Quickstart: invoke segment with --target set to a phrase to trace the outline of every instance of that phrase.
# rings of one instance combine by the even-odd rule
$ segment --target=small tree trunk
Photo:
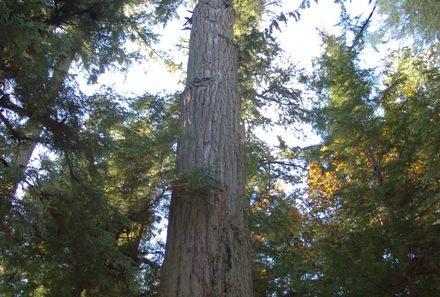
[[[6,239],[11,238],[10,234],[11,230],[8,221],[8,217],[13,206],[13,198],[17,191],[19,185],[23,180],[25,176],[25,172],[29,164],[32,155],[39,141],[39,139],[43,131],[43,127],[39,122],[32,119],[29,119],[24,126],[23,133],[26,138],[18,144],[15,155],[12,156],[12,161],[10,165],[14,173],[10,178],[0,189],[0,193],[4,199],[0,201],[0,215],[2,218],[0,222],[0,229],[4,232]],[[60,58],[54,69],[54,73],[52,77],[44,99],[47,103],[49,107],[55,104],[56,97],[60,91],[70,67],[74,58],[75,52],[72,52],[70,55],[64,54]]]
[[[22,141],[18,146],[16,154],[14,157],[12,165],[20,170],[20,172],[17,176],[16,182],[15,180],[12,194],[14,194],[19,184],[23,179],[25,170],[29,164],[32,155],[43,131],[43,126],[39,123],[31,119],[29,119],[25,125],[24,134],[27,139]],[[46,98],[44,99],[48,106],[51,106],[55,104],[56,97],[60,91],[70,67],[74,58],[75,52],[63,55],[62,55],[59,61],[55,67],[53,76],[50,81],[49,87],[46,93]]]
[[[181,98],[181,124],[183,134],[178,146],[177,167],[178,180],[174,186],[170,210],[165,259],[161,276],[160,297],[209,297],[213,296],[244,297],[252,297],[250,258],[243,172],[240,129],[240,103],[237,88],[237,49],[233,42],[234,13],[231,0],[200,0],[193,13],[186,89]]]

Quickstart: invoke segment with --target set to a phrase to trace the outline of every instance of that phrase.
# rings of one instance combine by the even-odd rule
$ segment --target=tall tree
[[[167,20],[177,1],[112,1],[90,0],[60,1],[37,0],[33,1],[1,1],[0,6],[0,34],[2,41],[2,54],[0,60],[0,221],[0,291],[7,296],[128,296],[139,294],[135,281],[141,258],[141,239],[146,237],[154,219],[153,212],[164,192],[166,162],[172,163],[173,132],[162,134],[162,118],[172,119],[160,98],[143,110],[139,101],[150,102],[151,96],[139,100],[124,113],[119,105],[121,99],[109,92],[89,96],[83,95],[70,72],[72,64],[89,75],[89,81],[95,81],[100,73],[117,64],[125,66],[139,54],[127,52],[122,44],[129,38],[142,37],[143,41],[154,41],[154,36],[149,27],[152,22]],[[152,149],[162,145],[161,152],[151,159],[144,150],[142,155],[128,150],[139,143]],[[40,154],[35,165],[28,163],[36,145],[41,145],[49,155]],[[25,186],[19,195],[14,195],[21,180]],[[156,4],[161,18],[156,18],[151,12]],[[154,137],[138,139],[154,131]],[[138,179],[133,182],[133,174]]]
[[[2,164],[14,171],[0,189],[5,196],[11,196],[19,183],[24,177],[25,171],[35,147],[49,134],[48,140],[60,136],[63,117],[67,114],[73,115],[79,111],[72,108],[78,104],[72,99],[71,93],[78,91],[72,82],[69,72],[74,62],[77,67],[88,73],[90,82],[96,81],[98,75],[117,64],[125,66],[139,53],[128,52],[123,45],[129,39],[137,38],[148,43],[156,39],[149,26],[158,21],[167,21],[174,9],[174,4],[180,1],[139,1],[135,0],[113,1],[89,0],[61,1],[38,0],[31,2],[3,1],[0,5],[1,27],[0,38],[4,40],[2,55],[0,62],[0,124],[9,136],[5,139],[12,150],[3,149],[1,153]],[[152,8],[156,8],[161,15],[157,16]]]
[[[360,68],[357,59],[357,52],[347,47],[340,38],[326,37],[326,52],[320,60],[319,84],[323,101],[317,111],[316,126],[322,133],[323,143],[316,152],[318,157],[311,163],[309,174],[309,197],[311,204],[318,206],[319,229],[315,229],[314,245],[319,250],[321,269],[317,282],[322,282],[321,296],[399,296],[403,295],[420,296],[433,296],[439,294],[439,235],[437,210],[439,206],[438,165],[438,140],[439,115],[438,88],[439,70],[426,56],[418,55],[407,49],[392,54],[384,69],[384,85],[379,88],[370,72]]]
[[[161,280],[160,293],[162,297],[188,296],[236,296],[244,297],[252,295],[250,260],[246,211],[241,143],[242,127],[240,123],[240,101],[238,93],[238,52],[233,40],[234,14],[233,4],[231,0],[198,1],[193,13],[186,87],[180,100],[182,136],[178,145],[177,166],[177,179],[174,186],[170,209],[168,233],[165,257]]]

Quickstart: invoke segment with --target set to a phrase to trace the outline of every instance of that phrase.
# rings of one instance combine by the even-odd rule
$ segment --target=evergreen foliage
[[[267,16],[271,5],[278,5],[279,1],[236,0],[234,4],[237,18],[233,38],[239,50],[239,85],[245,129],[243,142],[253,257],[254,297],[279,296],[436,296],[440,294],[440,101],[440,78],[438,54],[438,1],[378,1],[379,11],[387,15],[383,28],[392,38],[411,37],[417,46],[390,52],[380,73],[360,66],[359,57],[367,40],[369,22],[363,27],[343,14],[344,36],[323,35],[324,54],[316,60],[314,73],[305,87],[315,91],[314,107],[307,111],[302,103],[304,93],[296,87],[307,76],[290,62],[283,64],[277,60],[283,54],[274,34],[290,18],[300,21],[301,10],[310,7],[312,1],[301,1],[299,10]],[[163,255],[163,242],[152,242],[157,227],[165,219],[171,184],[182,183],[192,192],[218,190],[217,181],[210,179],[210,167],[180,176],[174,174],[175,146],[179,136],[177,94],[163,95],[147,94],[134,98],[120,97],[111,90],[102,90],[90,96],[81,92],[73,74],[79,68],[93,84],[107,69],[126,69],[141,53],[127,51],[126,41],[142,40],[149,48],[158,39],[152,26],[166,23],[177,15],[177,8],[189,1],[92,0],[20,1],[0,0],[0,205],[0,296],[158,296],[159,272]],[[276,151],[255,135],[255,128],[277,124],[286,126],[305,121],[312,124],[323,140],[319,145],[306,148],[288,147],[281,137]],[[349,43],[347,36],[351,28],[360,42]],[[276,110],[276,118],[264,116],[267,108]]]
[[[1,192],[0,291],[2,296],[135,296],[155,291],[157,279],[140,280],[141,270],[154,275],[159,259],[149,260],[147,256],[151,247],[140,244],[152,235],[152,223],[160,219],[158,211],[163,205],[163,199],[167,194],[176,136],[175,96],[163,97],[147,95],[137,98],[121,98],[105,90],[89,97],[80,91],[70,70],[74,66],[86,72],[90,82],[96,81],[98,75],[107,69],[119,65],[125,67],[140,54],[125,51],[124,43],[131,38],[140,38],[144,41],[155,41],[155,36],[148,25],[159,21],[154,12],[154,7],[163,3],[155,0],[147,5],[142,1],[1,1],[1,14],[2,56],[0,60],[1,106],[1,151],[0,186]],[[31,163],[30,158],[36,147],[39,152]]]
[[[310,119],[323,138],[322,144],[303,150],[302,157],[308,163],[305,192],[295,191],[290,195],[280,192],[279,182],[270,174],[253,207],[255,248],[256,252],[256,296],[435,296],[440,292],[438,281],[440,277],[438,227],[439,192],[438,149],[438,90],[439,68],[430,58],[405,49],[391,53],[379,81],[370,70],[361,69],[357,60],[358,50],[346,45],[344,38],[324,35],[325,52],[317,63],[314,85],[319,96]]]
[[[324,210],[322,225],[337,225],[339,237],[338,242],[323,245],[321,259],[328,263],[321,279],[331,279],[335,287],[331,295],[341,291],[346,296],[421,295],[437,295],[440,289],[437,285],[440,271],[436,264],[438,257],[438,229],[435,224],[439,200],[438,174],[430,170],[431,166],[437,167],[438,149],[432,150],[431,143],[438,143],[437,129],[439,118],[435,111],[438,106],[438,88],[432,86],[438,84],[439,72],[422,57],[412,54],[408,48],[391,54],[384,73],[384,87],[373,89],[374,79],[358,67],[355,61],[356,52],[350,50],[340,41],[330,38],[327,44],[327,52],[320,62],[323,70],[318,81],[324,85],[325,105],[317,110],[317,126],[323,133],[324,142],[317,153],[317,168],[314,173],[311,166],[309,173],[309,199],[323,200],[327,206]],[[339,266],[339,259],[344,259],[349,265]]]
[[[427,45],[438,44],[436,49],[438,55],[438,49],[440,25],[438,21],[438,16],[440,13],[440,3],[435,0],[423,0],[411,1],[405,0],[397,1],[379,0],[378,4],[381,13],[385,14],[385,20],[383,24],[384,29],[387,29],[391,31],[391,38],[398,40],[406,37],[412,38],[417,46],[425,47]]]
[[[309,119],[322,138],[320,145],[300,150],[288,147],[280,141],[281,153],[272,164],[273,173],[265,174],[264,167],[260,167],[259,183],[251,183],[250,194],[253,199],[251,221],[255,255],[254,277],[255,296],[434,296],[439,294],[438,237],[439,181],[438,170],[438,88],[439,70],[435,47],[425,47],[432,42],[421,34],[412,32],[424,45],[424,50],[404,48],[388,54],[382,73],[361,67],[358,58],[365,42],[350,44],[345,39],[350,28],[363,41],[369,25],[359,26],[349,19],[344,19],[350,27],[345,29],[342,38],[323,34],[324,54],[317,61],[315,74],[310,80],[317,95],[314,109],[309,113]],[[284,192],[283,181],[297,182],[294,176],[307,179],[307,186],[300,184],[289,193]],[[278,170],[296,164],[294,172]],[[301,165],[307,164],[304,175]]]

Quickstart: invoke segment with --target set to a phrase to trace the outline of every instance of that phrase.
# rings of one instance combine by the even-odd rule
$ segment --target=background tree
[[[118,63],[123,67],[140,55],[124,51],[123,44],[130,38],[140,38],[145,41],[154,41],[154,35],[147,26],[157,21],[166,21],[172,13],[172,2],[153,1],[147,4],[136,1],[40,1],[27,2],[3,1],[0,5],[3,46],[0,62],[1,100],[1,208],[1,231],[0,286],[6,296],[130,296],[155,288],[138,282],[139,266],[157,269],[157,263],[149,261],[140,251],[146,252],[150,247],[140,245],[141,238],[145,240],[151,235],[154,209],[159,207],[159,201],[166,195],[167,167],[172,160],[174,138],[173,97],[165,98],[150,96],[139,98],[125,111],[128,101],[106,91],[90,96],[82,94],[69,70],[74,66],[88,73],[90,82],[94,82],[99,74]],[[142,145],[161,152],[157,159],[126,149],[140,143],[136,135],[150,135],[154,132],[154,137],[144,137]],[[129,173],[141,170],[130,164],[142,166],[144,186],[130,185]],[[36,146],[40,147],[40,153],[31,165],[30,158]],[[162,13],[160,19],[154,18],[155,8]],[[134,159],[122,164],[122,159]],[[22,191],[17,192],[20,181]]]
[[[398,1],[378,0],[379,11],[384,15],[384,21],[382,27],[386,30],[382,32],[389,32],[392,39],[398,40],[405,37],[413,39],[418,46],[423,46],[437,44],[436,50],[438,56],[438,47],[440,26],[437,17],[440,12],[440,4],[436,0],[422,1],[414,1],[402,0]]]
[[[439,256],[437,251],[438,239],[438,174],[433,172],[438,166],[438,149],[431,146],[437,142],[438,110],[438,69],[430,59],[406,49],[392,53],[384,71],[384,84],[380,85],[371,71],[360,68],[355,50],[344,44],[343,38],[325,37],[326,51],[319,61],[319,72],[315,80],[320,96],[314,114],[313,122],[323,138],[322,144],[295,153],[289,147],[284,150],[292,159],[308,161],[306,192],[298,190],[286,196],[273,170],[266,177],[266,181],[251,189],[255,200],[252,209],[252,227],[256,254],[255,279],[257,296],[385,296],[395,296],[406,293],[417,296],[438,294],[439,267],[435,263]],[[288,172],[278,176],[285,180],[293,174]]]
[[[90,96],[81,93],[72,73],[85,72],[92,83],[107,69],[127,67],[140,53],[126,52],[125,41],[143,40],[150,48],[155,38],[153,25],[169,20],[184,1],[4,1],[0,3],[2,54],[0,61],[0,180],[1,192],[0,291],[7,296],[157,296],[163,243],[151,241],[165,213],[172,187],[173,191],[169,252],[162,274],[162,293],[177,294],[251,295],[250,268],[252,261],[253,296],[331,296],[438,295],[438,178],[438,96],[438,63],[433,3],[400,1],[393,7],[380,0],[378,10],[387,13],[391,37],[409,36],[419,45],[416,51],[405,49],[390,54],[380,73],[361,68],[359,60],[374,13],[364,23],[345,14],[343,37],[324,36],[325,54],[317,60],[315,76],[309,78],[317,95],[309,119],[322,136],[322,144],[305,149],[289,147],[281,136],[276,148],[257,138],[255,127],[286,126],[307,118],[301,102],[302,92],[292,87],[301,83],[302,72],[289,63],[276,61],[283,54],[274,36],[288,18],[299,19],[300,10],[270,15],[269,9],[279,1],[236,1],[234,21],[231,2],[205,1],[194,12],[187,86],[183,96],[146,94],[133,99],[116,95],[113,90],[102,90]],[[267,109],[277,110],[276,119],[264,115]],[[405,17],[404,28],[392,15]],[[251,260],[246,243],[249,238],[253,250]],[[176,153],[178,157],[178,173],[173,172]],[[180,128],[177,119],[179,99],[181,111]],[[301,8],[310,7],[312,1],[303,1]],[[216,19],[206,26],[204,16]],[[249,234],[245,215],[250,214]],[[348,41],[351,29],[356,41]],[[186,233],[175,231],[187,225]],[[424,27],[412,23],[417,18]]]
[[[327,270],[321,278],[336,285],[330,295],[340,292],[348,296],[367,295],[371,296],[398,295],[407,292],[413,296],[438,294],[439,288],[435,283],[439,276],[438,266],[430,263],[440,255],[430,247],[438,246],[438,229],[436,225],[438,202],[438,184],[426,180],[439,177],[430,170],[437,165],[437,153],[432,151],[431,144],[438,142],[436,134],[424,131],[435,131],[439,119],[433,112],[438,106],[438,89],[431,84],[437,84],[438,70],[422,57],[412,55],[408,49],[393,54],[385,71],[385,89],[373,89],[374,81],[368,73],[360,69],[356,62],[356,52],[350,50],[342,43],[331,37],[327,41],[326,53],[320,61],[322,71],[319,82],[324,86],[322,95],[329,101],[317,113],[317,127],[323,131],[324,142],[320,149],[318,163],[321,169],[315,172],[309,171],[310,199],[330,201],[325,211],[333,213],[333,217],[323,216],[322,225],[333,225],[336,219],[339,237],[337,244],[323,238],[321,259]],[[335,187],[322,191],[322,180],[333,178]],[[340,265],[340,259],[347,261],[352,265]]]
[[[306,192],[296,191],[288,196],[283,193],[276,178],[278,171],[272,165],[272,172],[260,186],[251,189],[256,201],[252,208],[253,230],[256,258],[254,273],[256,296],[396,296],[405,292],[414,296],[438,294],[439,288],[434,284],[438,277],[438,267],[429,263],[438,259],[438,253],[427,246],[438,246],[437,236],[438,183],[431,179],[430,186],[423,187],[426,174],[431,176],[430,166],[437,167],[437,157],[427,160],[426,155],[434,156],[438,154],[438,149],[433,150],[430,143],[437,143],[437,134],[428,131],[437,131],[438,119],[432,112],[438,104],[438,88],[431,84],[437,84],[438,72],[434,47],[424,46],[425,52],[406,49],[394,52],[389,56],[382,76],[375,76],[371,69],[362,69],[358,59],[363,43],[350,44],[342,37],[324,36],[325,52],[315,66],[318,74],[315,86],[320,96],[313,114],[313,122],[323,139],[322,144],[305,150],[299,150],[280,144],[285,158],[282,163],[293,163],[303,160],[308,163]],[[277,177],[295,182],[295,173],[287,172]],[[412,170],[421,159],[423,164],[416,173]],[[422,121],[428,130],[417,128]],[[291,220],[279,219],[283,216]],[[414,38],[424,39],[419,35]]]

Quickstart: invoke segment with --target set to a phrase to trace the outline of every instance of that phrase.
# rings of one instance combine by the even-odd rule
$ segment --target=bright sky
[[[333,26],[338,22],[339,14],[338,5],[334,4],[332,0],[320,0],[318,5],[312,1],[311,9],[301,10],[301,19],[297,22],[290,20],[287,26],[281,25],[282,33],[278,33],[278,39],[287,56],[291,59],[300,67],[310,70],[312,69],[312,59],[321,53],[320,47],[321,41],[317,29],[329,32],[337,33],[337,29]],[[135,64],[131,67],[127,73],[106,73],[99,78],[99,84],[91,86],[86,84],[84,80],[78,79],[82,90],[86,93],[93,93],[102,85],[110,86],[117,94],[140,95],[146,92],[155,93],[162,92],[172,93],[183,89],[183,85],[178,83],[183,73],[170,73],[164,65],[150,60]],[[187,56],[182,52],[175,52],[176,46],[181,38],[188,38],[190,32],[183,29],[184,19],[189,13],[182,7],[181,18],[168,24],[162,33],[162,39],[155,49],[169,52],[174,58],[177,63],[181,63],[185,69]],[[257,131],[259,135],[270,143],[277,144],[277,135],[283,135],[288,145],[304,145],[318,142],[319,138],[311,132],[309,127],[305,127],[306,139],[300,138],[294,130],[276,127],[270,132],[261,129]],[[355,15],[363,14],[362,19],[366,18],[371,11],[371,7],[368,0],[357,0],[347,5],[349,9]],[[283,6],[277,10],[286,12],[296,9],[300,1],[286,0]],[[370,51],[367,58],[375,60],[381,59],[374,51]],[[136,45],[129,45],[135,48]]]
[[[282,33],[278,33],[278,39],[285,52],[285,55],[297,64],[299,68],[304,68],[311,72],[312,66],[312,59],[320,55],[321,50],[320,46],[321,40],[318,33],[318,29],[337,34],[337,29],[333,26],[339,21],[339,8],[332,0],[320,0],[318,5],[312,0],[312,8],[301,11],[301,19],[297,22],[291,20],[287,26],[281,25]],[[185,87],[179,83],[182,74],[170,73],[163,64],[146,61],[132,66],[127,73],[108,73],[101,76],[98,85],[88,86],[84,80],[79,79],[80,86],[83,92],[91,94],[97,90],[102,85],[110,86],[117,93],[131,95],[141,95],[146,92],[155,93],[162,92],[170,93],[180,91]],[[182,30],[184,22],[183,17],[188,16],[186,9],[181,9],[182,13],[181,18],[170,23],[163,31],[163,38],[155,49],[167,51],[174,57],[176,63],[181,63],[185,69],[187,58],[184,53],[175,51],[180,38],[189,38],[189,31]],[[281,135],[289,146],[305,146],[321,141],[308,126],[303,126],[305,139],[291,128],[275,127],[270,131],[259,129],[256,134],[268,143],[274,145],[278,144],[277,135]],[[355,16],[363,13],[362,20],[368,16],[372,8],[368,4],[369,0],[355,0],[348,6]],[[285,12],[295,10],[298,6],[299,0],[284,0],[285,4],[279,9]],[[166,219],[159,226],[157,238],[165,242],[166,234]],[[376,60],[381,59],[372,51],[366,58]],[[291,185],[283,185],[287,190],[291,189]]]

